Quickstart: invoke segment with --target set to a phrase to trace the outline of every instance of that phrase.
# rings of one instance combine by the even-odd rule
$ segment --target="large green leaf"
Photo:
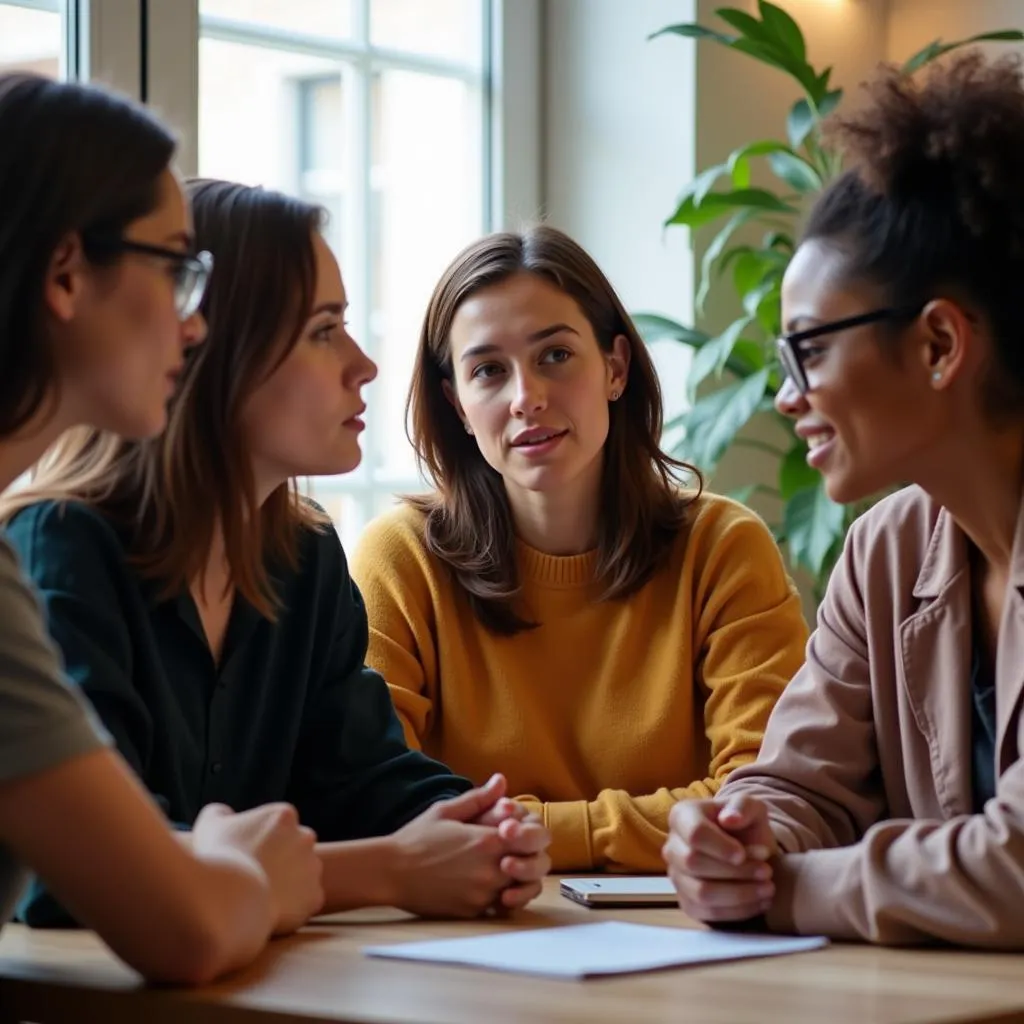
[[[802,32],[797,22],[783,9],[765,0],[759,0],[759,9],[763,23],[772,33],[775,39],[798,60],[802,61],[806,60],[806,43]]]
[[[952,43],[946,44],[940,40],[936,40],[926,46],[916,53],[904,63],[902,70],[910,75],[932,61],[943,55],[961,47],[981,42],[998,41],[1016,42],[1024,40],[1024,32],[1017,30],[1004,30],[979,34]]]
[[[751,183],[751,157],[768,155],[788,148],[784,143],[773,140],[761,140],[738,148],[732,153],[726,162],[725,166],[731,174],[734,188],[748,188]]]
[[[740,338],[737,342],[729,359],[726,364],[726,369],[737,376],[745,377],[756,371],[764,368],[766,364],[765,349],[761,343],[747,339]],[[742,372],[737,371],[737,366],[742,367]]]
[[[710,290],[715,263],[722,254],[726,245],[737,230],[761,213],[757,208],[749,207],[740,210],[731,217],[721,229],[706,249],[702,259],[700,280],[695,302],[698,315],[703,315],[707,296]]]
[[[685,38],[710,39],[727,46],[731,45],[736,37],[727,35],[694,23],[685,23],[668,26],[648,36],[649,40],[665,35],[674,34]]]
[[[729,192],[710,192],[698,206],[694,202],[692,196],[684,199],[666,225],[679,225],[696,228],[713,221],[731,210],[742,208],[749,208],[774,213],[797,214],[797,209],[769,190],[754,188],[733,190]]]
[[[820,575],[824,565],[838,538],[844,534],[844,507],[832,502],[825,493],[823,481],[819,480],[815,485],[796,492],[789,500],[785,507],[783,527],[792,562],[807,567],[816,577]]]
[[[711,471],[738,433],[758,408],[768,380],[768,369],[763,369],[731,385],[721,388],[702,398],[681,418],[687,433],[680,447],[699,468]]]
[[[643,339],[648,344],[661,340],[674,340],[688,345],[694,348],[699,348],[711,340],[711,336],[704,332],[681,324],[669,318],[656,314],[638,313],[631,316],[631,320]]]
[[[751,317],[740,317],[731,324],[718,336],[700,348],[695,355],[687,379],[687,387],[688,397],[691,403],[695,400],[698,387],[712,373],[720,375],[725,367],[741,334],[750,322]]]
[[[718,17],[737,30],[745,37],[765,44],[773,49],[778,49],[781,55],[785,55],[785,50],[781,47],[774,33],[761,21],[745,11],[734,8],[718,8],[715,12]]]
[[[823,94],[820,88],[819,80],[812,67],[805,61],[801,61],[770,44],[746,37],[742,37],[732,41],[731,48],[751,56],[792,76],[804,89],[810,99],[816,104],[821,100]]]
[[[807,464],[808,447],[804,441],[798,441],[790,450],[780,464],[779,471],[779,491],[784,501],[790,500],[797,492],[817,486],[821,479],[819,474]]]
[[[768,158],[768,162],[774,174],[793,188],[798,192],[804,194],[820,190],[823,184],[822,180],[816,169],[800,156],[788,150],[773,152]]]
[[[837,89],[825,94],[814,109],[806,98],[799,99],[792,107],[787,119],[787,132],[790,144],[794,150],[800,148],[817,124],[835,110],[844,95],[842,89]]]

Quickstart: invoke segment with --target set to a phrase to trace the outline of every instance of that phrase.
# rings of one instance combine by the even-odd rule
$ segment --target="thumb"
[[[197,824],[200,819],[223,819],[233,815],[233,811],[228,805],[221,803],[211,803],[206,805],[202,808],[197,816]]]
[[[770,828],[766,809],[763,803],[755,798],[743,795],[728,798],[718,815],[718,824],[727,832],[742,842],[748,849],[748,854],[758,859],[768,859],[775,845],[774,838]]]
[[[438,814],[442,819],[465,822],[471,822],[490,809],[507,792],[507,783],[503,774],[497,773],[490,778],[486,784],[438,804]]]

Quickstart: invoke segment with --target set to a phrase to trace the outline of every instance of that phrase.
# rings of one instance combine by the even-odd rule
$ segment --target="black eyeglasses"
[[[792,379],[800,394],[805,395],[811,390],[804,363],[810,353],[803,347],[804,343],[815,338],[863,325],[884,320],[916,317],[923,307],[922,302],[911,306],[882,308],[840,320],[819,325],[809,329],[784,335],[777,339],[776,347],[779,360],[786,375]]]
[[[152,256],[170,261],[174,264],[174,296],[176,312],[181,321],[187,320],[196,313],[203,299],[213,267],[213,256],[206,250],[194,254],[120,238],[90,238],[85,240],[85,247],[88,252],[110,254],[129,252]]]

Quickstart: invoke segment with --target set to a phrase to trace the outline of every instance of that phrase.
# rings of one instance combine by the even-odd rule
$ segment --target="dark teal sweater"
[[[280,799],[294,803],[302,819],[324,842],[389,834],[437,801],[465,791],[471,785],[428,757],[407,748],[384,681],[363,665],[368,639],[367,616],[335,531],[302,530],[299,569],[272,571],[281,611],[273,624],[240,597],[235,598],[219,667],[212,658],[193,600],[187,592],[161,602],[155,582],[144,581],[127,561],[123,539],[109,521],[83,504],[40,504],[19,513],[6,532],[43,601],[52,634],[63,652],[68,675],[88,696],[125,757],[176,827],[188,829],[205,803],[222,802],[239,811]],[[70,920],[38,882],[22,904],[22,915],[29,924],[50,927]]]

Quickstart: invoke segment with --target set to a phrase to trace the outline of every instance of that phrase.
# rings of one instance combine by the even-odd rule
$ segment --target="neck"
[[[59,415],[48,415],[41,412],[13,436],[0,439],[0,494],[18,478],[33,467],[62,434],[74,424]]]
[[[1020,510],[1024,483],[1024,426],[997,432],[989,428],[959,432],[957,436],[935,447],[941,453],[927,470],[916,477],[916,481],[948,510],[991,569],[1002,574],[1009,571]]]
[[[529,546],[546,554],[560,556],[581,554],[596,547],[598,531],[598,512],[602,465],[598,459],[595,472],[583,474],[570,484],[556,491],[530,491],[506,485],[507,492],[517,535]]]

